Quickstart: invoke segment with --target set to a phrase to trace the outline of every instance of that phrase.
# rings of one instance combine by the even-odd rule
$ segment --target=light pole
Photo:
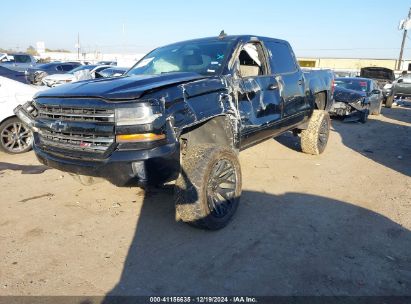
[[[401,46],[398,63],[397,66],[397,70],[400,70],[402,61],[404,46],[405,46],[405,42],[407,35],[408,28],[407,26],[410,21],[411,17],[411,7],[408,14],[408,18],[401,23],[401,26],[404,31],[403,33],[403,37],[402,41]]]

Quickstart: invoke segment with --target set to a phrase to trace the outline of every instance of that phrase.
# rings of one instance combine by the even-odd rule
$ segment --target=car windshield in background
[[[229,49],[231,45],[231,41],[209,41],[205,42],[197,42],[177,44],[156,49],[148,54],[133,67],[126,75],[155,75],[174,72],[192,72],[207,76],[219,74],[221,71]]]
[[[90,70],[90,71],[94,69],[97,66],[95,65],[83,65],[78,67],[77,67],[73,69],[68,72],[70,74],[74,74],[76,72],[83,70]]]
[[[352,90],[365,92],[369,92],[369,90],[370,86],[368,81],[360,79],[350,79],[339,78],[335,79],[335,85],[343,88]]]

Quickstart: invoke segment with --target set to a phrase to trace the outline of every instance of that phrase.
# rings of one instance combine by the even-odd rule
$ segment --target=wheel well
[[[314,94],[314,97],[315,109],[321,110],[325,110],[327,107],[328,102],[327,98],[327,94],[326,91],[322,91]]]
[[[229,117],[225,116],[218,116],[209,120],[194,126],[184,129],[180,137],[181,140],[185,142],[185,145],[214,144],[235,148],[237,147],[235,136],[234,138],[233,123]]]

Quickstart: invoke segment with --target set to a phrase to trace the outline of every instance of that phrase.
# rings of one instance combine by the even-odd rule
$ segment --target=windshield
[[[91,65],[82,65],[73,69],[68,72],[69,74],[73,74],[78,71],[85,70],[91,70],[95,68],[97,66]]]
[[[343,88],[357,91],[368,92],[370,87],[369,81],[364,80],[360,79],[350,79],[338,78],[336,79],[335,80],[335,85]]]
[[[155,75],[174,72],[192,72],[207,76],[219,74],[222,70],[224,62],[230,47],[231,41],[206,41],[204,42],[187,42],[159,48],[151,52],[138,62],[126,75]]]

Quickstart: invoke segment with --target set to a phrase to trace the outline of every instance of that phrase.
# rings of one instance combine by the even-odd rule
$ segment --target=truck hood
[[[366,93],[358,91],[346,89],[336,86],[333,95],[335,102],[340,102],[349,103],[357,101],[362,98],[366,97]]]
[[[147,91],[167,86],[188,82],[205,78],[204,76],[194,73],[180,72],[157,75],[138,75],[110,78],[103,78],[76,82],[56,87],[40,93],[36,95],[36,98],[58,97],[92,97],[101,98],[113,101],[120,100],[138,99]]]

